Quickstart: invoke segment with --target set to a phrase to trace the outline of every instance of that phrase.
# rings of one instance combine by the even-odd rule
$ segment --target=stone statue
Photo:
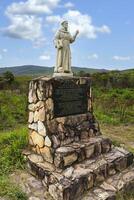
[[[54,42],[57,49],[57,56],[56,65],[54,70],[54,74],[60,75],[71,74],[73,75],[71,69],[71,58],[70,43],[72,43],[74,42],[76,38],[79,33],[78,29],[73,37],[71,35],[68,30],[68,23],[67,21],[63,21],[61,24],[61,27],[56,34]]]

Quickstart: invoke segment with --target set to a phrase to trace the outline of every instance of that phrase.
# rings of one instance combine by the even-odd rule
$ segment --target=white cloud
[[[61,17],[58,15],[54,16],[48,16],[46,17],[46,21],[50,23],[59,23],[61,21]]]
[[[29,40],[33,42],[35,47],[39,47],[40,45],[44,44],[45,39],[43,35],[43,18],[41,15],[40,17],[37,15],[42,14],[48,14],[52,13],[53,9],[56,8],[61,0],[29,0],[23,1],[25,0],[22,1],[13,3],[7,7],[7,8],[5,12],[10,21],[10,25],[7,27],[3,29],[3,32],[6,36],[14,38],[21,39]]]
[[[101,26],[103,27],[96,27],[96,31],[103,33],[111,33],[111,31],[109,27],[105,25]]]
[[[6,49],[2,49],[2,52],[7,53],[8,50]]]
[[[70,8],[74,7],[74,4],[72,2],[68,2],[64,4],[65,9],[66,8]]]
[[[7,9],[6,13],[9,14],[20,14],[18,15],[23,14],[30,15],[33,14],[48,14],[52,13],[52,10],[57,7],[59,2],[61,1],[59,0],[29,0],[25,1],[21,1],[17,3],[13,3],[7,7]]]
[[[113,60],[120,61],[127,61],[131,60],[131,57],[129,56],[113,56]]]
[[[44,40],[43,34],[42,31],[42,18],[36,17],[37,16],[21,15],[9,15],[9,20],[10,18],[11,23],[8,27],[4,29],[4,34],[9,37],[15,38],[22,39],[30,40],[35,43],[40,43],[38,42]]]
[[[50,60],[51,57],[49,56],[51,55],[45,54],[42,55],[38,58],[41,60]]]
[[[96,59],[96,61],[99,57],[98,54],[95,53],[90,55],[89,54],[88,59]]]
[[[68,20],[69,22],[70,31],[73,35],[77,29],[78,30],[80,31],[80,36],[86,37],[90,39],[94,39],[96,38],[98,33],[109,33],[111,32],[109,27],[105,25],[100,26],[102,27],[98,27],[94,25],[93,25],[91,16],[87,15],[88,14],[83,14],[77,10],[70,10],[62,16],[56,15],[58,16],[53,16],[53,15],[46,18],[46,20],[50,22],[51,23],[58,23],[63,20]]]

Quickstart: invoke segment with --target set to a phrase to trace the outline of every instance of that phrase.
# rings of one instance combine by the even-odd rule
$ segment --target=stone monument
[[[37,78],[31,81],[29,85],[28,105],[29,113],[28,128],[29,126],[29,145],[28,150],[24,152],[27,163],[28,170],[35,176],[41,179],[46,190],[44,200],[112,200],[116,199],[116,191],[131,189],[134,185],[134,179],[133,154],[121,148],[114,146],[109,138],[103,137],[100,131],[99,125],[93,113],[92,103],[91,82],[90,78],[70,77],[63,77],[62,75],[71,74],[69,43],[75,40],[76,35],[72,38],[67,31],[61,31],[57,36],[56,46],[61,45],[63,49],[58,48],[58,61],[55,70],[55,77],[50,78],[44,77]],[[61,36],[59,34],[66,38],[64,42],[60,40]],[[66,22],[62,23],[65,25]]]
[[[79,32],[78,30],[77,30],[75,35],[73,36],[72,37],[68,30],[68,23],[67,21],[63,21],[61,24],[61,27],[56,34],[54,42],[57,49],[57,56],[56,65],[54,71],[54,77],[57,76],[65,76],[72,77],[73,75],[71,68],[71,58],[70,43],[73,43],[75,40]]]

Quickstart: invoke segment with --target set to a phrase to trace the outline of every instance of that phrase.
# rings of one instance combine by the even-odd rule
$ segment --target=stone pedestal
[[[53,77],[73,77],[73,73],[56,73],[56,71],[53,75]]]
[[[101,183],[101,184],[109,177],[117,174],[133,163],[133,155],[123,149],[114,147],[110,139],[102,137],[100,132],[99,125],[93,114],[92,104],[91,83],[90,78],[64,77],[57,77],[49,78],[43,77],[45,78],[38,78],[31,81],[29,85],[28,105],[29,113],[29,137],[29,150],[24,152],[27,160],[27,168],[36,176],[41,178],[47,192],[46,196],[50,196],[55,200],[77,200],[81,199],[86,200],[88,196],[85,199],[85,193],[89,195],[89,200],[91,194],[95,197],[90,199],[96,199],[96,194],[88,193],[93,187],[93,191],[97,190],[96,186]],[[102,199],[98,197],[97,199]]]

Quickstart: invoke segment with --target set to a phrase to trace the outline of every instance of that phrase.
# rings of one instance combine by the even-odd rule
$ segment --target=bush
[[[27,114],[26,110],[27,106],[27,96],[24,94],[15,94],[17,93],[9,90],[4,91],[4,90],[0,92],[0,130],[2,130],[16,127],[19,124],[25,124],[27,120]]]
[[[22,192],[18,186],[16,186],[12,183],[10,183],[8,175],[12,172],[17,169],[24,169],[24,164],[25,164],[23,155],[22,154],[22,148],[23,150],[26,146],[28,142],[27,141],[27,132],[28,132],[27,128],[23,127],[20,129],[19,129],[9,132],[4,132],[0,133],[0,177],[0,196],[5,196],[9,198],[11,200],[27,200],[27,199],[26,195]]]
[[[14,131],[1,133],[0,138],[0,172],[0,176],[2,176],[4,174],[8,174],[14,170],[15,169],[23,169],[24,167],[24,159],[21,152],[22,152],[22,148],[23,149],[26,147],[27,143],[27,132],[28,132],[27,128],[23,127],[23,128],[15,130]]]
[[[133,89],[116,89],[104,90],[100,88],[94,88],[93,91],[94,103],[93,105],[95,114],[99,121],[100,120],[102,122],[115,124],[122,123],[134,123],[134,94]]]

